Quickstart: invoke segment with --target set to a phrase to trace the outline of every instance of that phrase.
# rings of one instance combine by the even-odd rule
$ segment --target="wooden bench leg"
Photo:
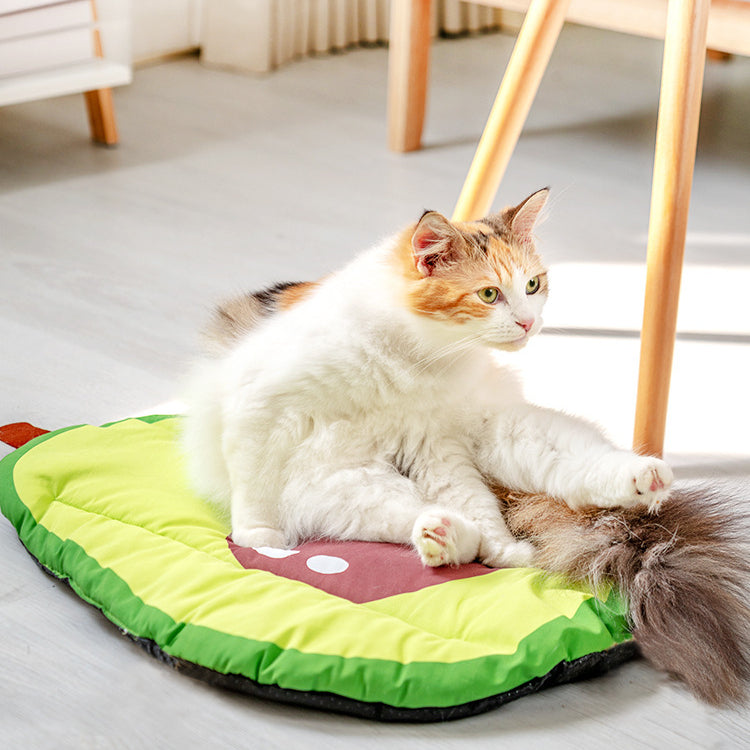
[[[634,438],[634,449],[645,454],[661,455],[663,448],[683,257],[696,148],[706,49],[706,36],[710,0],[669,0],[656,143],[647,252],[647,272]]]
[[[517,39],[516,43],[453,215],[453,220],[464,221],[480,218],[487,214],[518,139],[563,25],[570,0],[532,0]]]
[[[94,141],[106,145],[113,145],[118,142],[118,138],[112,93],[111,88],[106,88],[84,92],[91,136]],[[97,24],[93,30],[93,43],[95,55],[100,58],[104,57],[100,31]],[[97,6],[95,0],[91,0],[91,11],[93,23],[98,24],[99,18]]]
[[[388,96],[388,143],[391,150],[398,152],[414,151],[420,149],[425,112],[431,31],[430,22],[431,0],[393,0],[391,11],[391,19],[389,51]]]
[[[91,136],[94,141],[107,145],[113,145],[118,142],[118,138],[112,93],[111,89],[107,88],[85,92],[85,98],[89,121]]]

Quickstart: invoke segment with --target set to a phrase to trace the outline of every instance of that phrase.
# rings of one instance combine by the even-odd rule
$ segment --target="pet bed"
[[[292,550],[238,548],[231,541],[226,521],[187,487],[178,446],[179,416],[149,416],[98,427],[83,425],[45,434],[28,426],[0,429],[0,437],[19,446],[30,434],[38,435],[0,461],[0,507],[15,527],[23,544],[44,569],[68,584],[126,634],[164,662],[189,675],[255,696],[382,720],[430,721],[474,715],[541,688],[600,673],[632,656],[636,650],[627,628],[624,604],[614,592],[593,592],[536,569],[490,569],[476,563],[453,568],[423,568],[413,550],[389,544],[313,541]]]

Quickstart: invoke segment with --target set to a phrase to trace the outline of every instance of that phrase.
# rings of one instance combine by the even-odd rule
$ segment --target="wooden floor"
[[[133,85],[115,93],[122,143],[116,150],[89,146],[81,96],[0,109],[0,424],[24,419],[49,428],[152,412],[179,396],[181,376],[196,349],[196,332],[217,297],[280,280],[316,278],[429,208],[451,213],[513,41],[506,36],[436,43],[425,150],[404,157],[385,151],[386,51],[378,48],[294,63],[266,77],[244,77],[206,69],[192,58],[138,70]],[[643,662],[632,663],[603,678],[542,692],[483,716],[446,725],[383,725],[262,702],[223,692],[177,674],[128,643],[102,616],[39,571],[5,520],[0,525],[0,735],[7,748],[347,748],[721,748],[748,747],[749,710],[710,710]],[[516,358],[534,399],[596,419],[623,445],[630,441],[661,45],[657,42],[571,27],[565,31],[498,198],[498,208],[549,184],[554,196],[549,218],[540,230],[540,244],[553,269],[547,331]],[[682,480],[722,477],[750,494],[750,304],[750,59],[708,65],[666,453]]]

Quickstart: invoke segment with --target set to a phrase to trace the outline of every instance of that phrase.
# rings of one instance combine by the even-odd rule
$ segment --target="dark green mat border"
[[[155,641],[137,636],[118,626],[118,631],[153,657],[178,672],[216,687],[277,703],[337,713],[369,720],[392,723],[433,723],[457,720],[488,712],[520,698],[545,689],[603,675],[640,655],[637,644],[632,640],[620,643],[605,651],[591,653],[572,661],[562,661],[546,674],[505,692],[457,705],[444,707],[403,708],[383,703],[360,701],[324,691],[302,691],[257,682],[243,675],[222,673],[189,661],[174,657],[164,651]],[[68,579],[62,578],[45,567],[29,552],[30,556],[42,571],[57,581],[70,585]]]

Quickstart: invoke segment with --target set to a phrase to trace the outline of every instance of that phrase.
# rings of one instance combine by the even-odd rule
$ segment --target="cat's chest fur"
[[[400,319],[375,310],[339,311],[338,325],[321,325],[321,315],[306,314],[302,308],[277,323],[278,331],[270,328],[247,342],[238,356],[233,381],[242,384],[236,393],[245,393],[241,409],[252,409],[272,388],[277,420],[296,437],[291,452],[309,461],[311,456],[320,456],[321,462],[344,448],[353,460],[386,459],[405,472],[418,457],[431,454],[436,446],[448,439],[468,444],[478,435],[484,415],[520,398],[516,379],[496,367],[487,350],[475,350],[444,359],[419,343]],[[284,341],[283,352],[275,343]],[[307,322],[315,319],[314,327]]]

